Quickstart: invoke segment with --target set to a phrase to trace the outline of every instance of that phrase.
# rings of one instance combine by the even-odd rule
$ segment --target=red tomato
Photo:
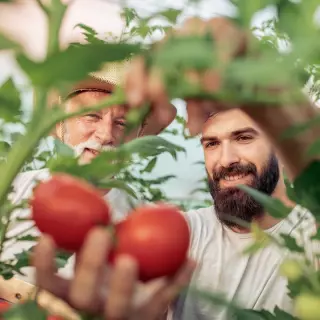
[[[5,301],[0,301],[0,314],[1,314],[7,311],[12,306],[9,302]]]
[[[116,237],[115,246],[111,255],[111,263],[119,254],[127,254],[132,256],[138,260],[140,273],[139,277],[141,281],[146,281],[160,277],[173,275],[182,265],[186,261],[190,238],[189,228],[185,219],[178,209],[172,206],[162,205],[156,207],[150,206],[141,207],[137,209],[124,221],[116,225],[115,232]]]
[[[47,318],[47,320],[64,320],[64,318],[60,316],[56,315],[49,315]]]
[[[96,189],[86,182],[65,174],[59,174],[54,176],[49,180],[41,183],[34,189],[34,196],[31,202],[32,213],[33,219],[41,232],[51,235],[59,248],[71,251],[79,251],[88,232],[91,228],[97,225],[108,225],[110,221],[109,207]]]

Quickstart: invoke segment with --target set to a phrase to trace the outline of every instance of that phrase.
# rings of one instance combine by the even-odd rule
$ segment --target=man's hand
[[[203,35],[209,32],[214,38],[215,48],[220,65],[227,63],[237,56],[243,55],[246,51],[246,35],[235,27],[229,20],[220,17],[205,21],[195,17],[187,20],[181,29],[175,30],[174,35],[181,37],[192,35]],[[159,70],[152,69],[148,72],[142,57],[138,57],[133,62],[126,79],[126,92],[129,104],[133,107],[139,106],[146,101],[152,102],[153,110],[158,116],[159,121],[165,121],[167,116],[167,111],[168,99],[164,84],[161,80],[161,75]],[[221,107],[220,105],[202,101],[187,101],[188,121],[188,127],[192,135],[200,133],[203,123],[211,112]],[[218,71],[210,70],[201,79],[196,72],[190,70],[185,76],[193,83],[200,82],[203,87],[206,91],[214,92],[220,90],[221,76]],[[162,42],[167,41],[166,37]],[[156,46],[161,46],[161,43]]]
[[[223,101],[187,100],[188,127],[192,135],[200,133],[204,123],[212,112],[222,111],[233,107],[240,108],[258,123],[276,147],[289,175],[292,179],[299,174],[308,164],[310,160],[305,156],[307,148],[320,133],[320,128],[315,128],[301,136],[285,140],[279,138],[283,131],[298,122],[305,122],[319,115],[319,111],[309,105],[307,98],[304,103],[298,106],[282,105],[270,107],[269,103],[245,105],[237,104],[231,105]],[[253,37],[240,30],[228,19],[220,17],[205,21],[195,18],[188,19],[180,30],[175,31],[176,36],[184,36],[194,34],[205,34],[208,30],[214,38],[216,54],[219,66],[228,64],[235,58],[248,54],[248,43]],[[159,70],[152,69],[148,70],[142,57],[138,57],[133,63],[132,68],[127,75],[126,84],[126,90],[129,106],[136,107],[147,101],[151,102],[155,113],[160,122],[166,120],[167,114],[168,96]],[[215,93],[221,89],[223,75],[220,71],[210,70],[201,79],[191,70],[190,74],[181,75],[196,82],[200,81],[201,86],[208,92]],[[267,89],[268,94],[282,94],[282,89],[271,87]]]
[[[67,302],[76,309],[96,314],[103,313],[107,319],[136,319],[155,320],[164,315],[169,305],[179,294],[182,289],[189,284],[196,263],[188,261],[173,279],[162,279],[146,286],[145,297],[137,296],[141,291],[137,281],[138,271],[137,261],[128,256],[122,256],[117,259],[113,268],[106,273],[106,260],[112,244],[112,237],[105,229],[97,228],[88,235],[82,250],[77,258],[77,263],[74,278],[70,281],[57,276],[54,261],[56,247],[52,239],[48,235],[43,235],[36,248],[33,260],[36,271],[37,286],[51,293]]]

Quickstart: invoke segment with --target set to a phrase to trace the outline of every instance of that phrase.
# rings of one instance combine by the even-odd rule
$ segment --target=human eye
[[[101,116],[98,114],[92,113],[88,113],[90,114],[86,114],[85,117],[88,119],[92,120],[97,121],[101,119]]]
[[[253,136],[249,135],[239,135],[236,139],[238,142],[243,143],[247,143],[253,140]]]
[[[126,127],[126,123],[125,120],[121,119],[119,119],[115,121],[116,125],[117,125],[121,127]]]
[[[206,143],[205,144],[205,148],[213,148],[219,145],[219,142],[214,140],[215,141],[209,141]]]

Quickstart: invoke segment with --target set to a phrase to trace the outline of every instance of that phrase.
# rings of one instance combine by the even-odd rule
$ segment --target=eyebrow
[[[231,137],[235,137],[242,134],[249,133],[250,133],[256,136],[259,135],[259,132],[253,128],[251,127],[247,127],[232,131],[230,135]],[[205,137],[202,137],[200,140],[201,144],[202,144],[207,141],[215,141],[219,140],[219,138],[215,136],[209,136]]]

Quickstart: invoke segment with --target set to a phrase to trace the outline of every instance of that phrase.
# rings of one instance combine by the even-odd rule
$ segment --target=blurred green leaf
[[[0,50],[5,50],[12,49],[16,50],[20,48],[20,45],[16,43],[12,40],[11,40],[4,35],[0,33]]]
[[[136,199],[137,199],[137,197],[133,189],[124,181],[122,181],[118,179],[110,179],[106,181],[100,181],[97,183],[97,187],[105,189],[110,189],[114,188],[119,189],[124,191],[132,197]]]
[[[176,9],[170,8],[164,11],[160,12],[160,15],[166,18],[170,23],[175,24],[177,21],[177,19],[182,12],[180,9]]]
[[[294,186],[295,192],[299,200],[299,203],[313,213],[317,221],[320,221],[320,186],[319,182],[320,172],[320,160],[315,160],[296,178],[294,182]]]
[[[269,5],[276,4],[274,3],[278,1],[276,0],[258,0],[254,1],[248,0],[231,0],[232,4],[236,6],[238,10],[238,14],[236,20],[242,27],[250,28],[251,26],[252,19],[254,15],[258,11],[264,8]]]
[[[0,157],[6,157],[7,154],[11,147],[11,146],[8,142],[2,141],[0,141]]]
[[[121,12],[121,16],[125,19],[126,23],[127,28],[133,20],[134,21],[137,17],[138,19],[138,15],[135,9],[131,8],[124,8],[122,14]]]
[[[40,308],[36,301],[32,300],[28,300],[23,303],[14,304],[3,316],[5,320],[46,320],[47,318],[48,313],[46,312],[44,308]]]
[[[145,168],[144,167],[141,171],[140,169],[140,173],[150,173],[154,168],[157,162],[157,158],[152,158],[148,163]]]
[[[284,242],[285,247],[291,251],[301,253],[305,252],[304,251],[304,249],[300,246],[297,243],[296,239],[293,237],[289,235],[285,234],[280,234],[280,235]]]
[[[69,47],[64,51],[55,53],[46,60],[42,62],[35,62],[28,59],[27,57],[20,55],[17,58],[18,63],[31,79],[34,85],[42,87],[49,87],[57,84],[67,82],[75,82],[86,78],[89,73],[99,70],[104,63],[116,61],[121,61],[128,58],[133,54],[141,51],[139,45],[104,43],[103,44],[97,43]],[[47,77],[49,73],[51,77]]]
[[[214,65],[213,44],[213,40],[206,37],[187,36],[182,38],[175,37],[169,38],[159,51],[153,55],[153,63],[168,72],[171,72],[177,70],[177,68],[186,69],[204,70],[213,66]],[[181,80],[181,72],[179,75]]]
[[[281,139],[289,139],[296,136],[297,135],[302,133],[313,127],[313,126],[320,125],[320,115],[319,115],[306,122],[303,123],[299,123],[292,126],[285,130],[281,135]]]
[[[320,240],[320,228],[318,227],[317,226],[317,230],[316,234],[311,237],[311,240]]]
[[[55,258],[55,262],[58,269],[64,268],[68,262],[68,261],[72,255],[73,254],[67,253],[69,252],[58,251],[56,254]]]
[[[94,29],[87,25],[81,23],[76,26],[82,29],[84,31],[82,32],[85,37],[85,40],[90,44],[101,44],[105,43],[105,41],[99,38],[97,33]],[[79,44],[75,44],[73,45],[77,45]]]
[[[46,13],[48,20],[49,24],[47,50],[47,55],[52,56],[58,53],[60,50],[59,36],[63,19],[68,6],[60,0],[51,0],[48,6],[45,2],[41,2],[41,9]]]
[[[59,155],[69,157],[74,157],[75,155],[74,150],[70,147],[64,143],[62,141],[58,139],[54,139],[54,152],[58,154]]]
[[[264,241],[255,241],[255,242],[244,249],[243,254],[247,254],[249,255],[257,253],[257,252],[266,247],[269,243],[270,242]]]
[[[19,122],[20,120],[19,116],[21,111],[21,105],[20,94],[16,87],[15,86],[13,81],[10,77],[0,88],[0,118],[3,119],[8,122]]]
[[[319,155],[320,153],[320,139],[317,140],[308,148],[307,155],[312,157],[313,156]]]
[[[135,139],[123,145],[119,148],[119,152],[126,154],[137,154],[143,158],[150,156],[156,156],[165,152],[169,152],[176,161],[177,157],[177,152],[185,152],[184,148],[178,145],[172,143],[158,136],[145,136],[140,138]]]
[[[36,241],[39,237],[34,236],[30,235],[26,235],[16,238],[16,241],[26,241],[31,242],[29,241],[33,242]]]
[[[270,215],[276,218],[286,218],[288,215],[292,210],[291,208],[287,207],[278,199],[269,196],[257,190],[245,185],[239,185],[238,188],[246,192],[256,200],[263,205]]]
[[[277,305],[274,310],[275,317],[276,319],[287,320],[298,320],[298,318],[297,318],[292,315],[288,313],[283,310],[279,309],[279,308]]]

